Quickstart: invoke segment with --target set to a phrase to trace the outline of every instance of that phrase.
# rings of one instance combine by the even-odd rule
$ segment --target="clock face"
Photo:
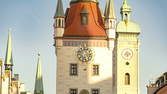
[[[94,54],[93,50],[87,47],[83,47],[79,48],[79,50],[77,52],[77,56],[80,61],[84,62],[88,62],[92,60]]]
[[[133,54],[132,50],[128,48],[126,50],[125,48],[122,52],[122,57],[127,60],[130,60],[132,58]]]

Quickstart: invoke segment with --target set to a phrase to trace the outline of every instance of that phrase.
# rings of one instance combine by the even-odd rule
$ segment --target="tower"
[[[107,0],[105,10],[104,17],[105,15],[105,24],[104,22],[105,26],[105,29],[107,34],[108,40],[108,48],[114,47],[115,35],[116,31],[115,33],[116,24],[116,20],[115,11],[114,7],[113,0]]]
[[[55,19],[54,26],[54,34],[55,44],[53,44],[57,47],[61,47],[62,45],[62,39],[64,32],[65,22],[64,11],[63,7],[62,0],[58,0],[57,5],[56,12],[54,18]]]
[[[131,11],[132,11],[131,7],[128,5],[127,0],[124,0],[123,5],[121,9],[121,13],[122,19],[118,24],[116,30],[116,36],[115,47],[116,45],[115,54],[115,60],[114,64],[115,69],[114,74],[115,83],[114,90],[114,94],[139,94],[139,43],[140,43],[139,39],[140,29],[138,25],[134,23],[130,20]]]
[[[40,54],[38,54],[38,60],[37,67],[36,76],[35,85],[34,94],[44,94],[43,83],[42,70],[40,56]]]
[[[107,3],[108,9],[107,7],[106,19],[106,23],[108,20],[110,25],[109,25],[107,25],[105,29],[105,24],[103,21],[102,15],[100,10],[99,5],[97,0],[71,0],[70,5],[66,12],[65,19],[65,23],[64,32],[61,37],[62,38],[58,38],[57,35],[54,36],[54,37],[56,44],[55,46],[56,50],[57,62],[56,85],[56,94],[90,94],[88,93],[97,94],[108,94],[112,92],[112,69],[113,65],[112,60],[114,44],[115,33],[114,26],[112,27],[111,25],[115,25],[112,23],[115,22],[114,12],[109,8],[113,8],[112,1],[112,0]],[[62,10],[63,13],[62,7],[58,7],[59,6],[63,4],[58,3],[62,0],[58,0],[57,6],[58,10]],[[61,31],[62,30],[59,31],[56,27],[55,31],[55,35],[56,34]],[[112,41],[111,43],[108,41]],[[61,43],[61,45],[58,44]],[[57,11],[56,14],[58,13]]]
[[[11,94],[11,81],[13,73],[13,64],[12,49],[12,43],[11,32],[9,31],[8,35],[8,39],[6,52],[5,65],[4,63],[5,67],[5,81],[3,83],[5,87],[6,85],[6,88],[2,90],[2,93],[5,94]],[[6,89],[8,90],[5,90]]]
[[[54,35],[57,60],[56,87],[56,94],[139,94],[139,48],[139,39],[140,29],[138,25],[134,23],[130,20],[131,8],[128,4],[126,0],[124,0],[123,5],[121,9],[122,20],[117,24],[116,23],[115,9],[114,8],[113,0],[107,0],[105,9],[104,16],[102,14],[99,7],[99,2],[96,0],[71,0],[69,9],[68,7],[64,16],[62,0],[58,0],[57,5],[54,28],[55,28]],[[56,20],[62,18],[64,24],[59,24],[60,20]]]

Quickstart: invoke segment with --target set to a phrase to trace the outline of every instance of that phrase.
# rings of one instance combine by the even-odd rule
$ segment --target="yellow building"
[[[30,92],[25,90],[24,85],[24,83],[20,82],[19,78],[19,74],[14,74],[13,76],[13,64],[12,49],[12,43],[11,34],[9,31],[8,40],[6,54],[5,62],[3,63],[2,59],[0,59],[0,94],[31,94]]]
[[[117,22],[115,12],[113,0],[107,0],[104,15],[101,11],[98,0],[71,0],[70,7],[66,9],[66,13],[64,14],[63,4],[62,0],[57,0],[57,6],[56,13],[54,17],[55,20],[54,27],[55,51],[57,60],[56,86],[56,94],[139,94],[140,89],[139,88],[139,42],[140,29],[138,25],[130,20],[132,8],[128,5],[127,0],[124,0],[121,8],[121,12],[122,20]]]

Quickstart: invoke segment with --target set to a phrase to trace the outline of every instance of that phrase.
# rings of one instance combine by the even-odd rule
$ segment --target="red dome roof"
[[[79,3],[75,3],[71,4],[71,6],[68,11],[66,19],[66,25],[64,35],[64,37],[106,37],[106,33],[105,31],[103,22],[100,10],[97,3],[91,2],[77,2]],[[80,14],[84,9],[85,8],[86,8],[88,13],[88,24],[86,25],[82,25],[81,22],[81,14]]]

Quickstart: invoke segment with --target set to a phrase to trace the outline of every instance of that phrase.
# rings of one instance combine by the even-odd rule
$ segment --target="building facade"
[[[9,31],[8,40],[6,54],[5,62],[3,64],[3,60],[1,58],[0,61],[0,94],[32,94],[28,91],[26,91],[24,87],[25,87],[24,84],[25,83],[20,82],[19,78],[19,74],[13,74],[13,64],[12,49],[12,40],[10,32]]]
[[[157,78],[155,82],[150,82],[149,86],[148,84],[147,87],[147,94],[167,94],[167,72],[161,75],[161,76]]]
[[[122,20],[117,22],[114,7],[113,0],[107,0],[104,14],[102,13],[97,0],[71,0],[70,7],[66,9],[66,13],[64,13],[63,5],[62,0],[58,0],[57,4],[56,13],[54,17],[55,21],[54,26],[54,30],[55,50],[57,61],[56,86],[56,94],[139,94],[139,45],[140,41],[139,40],[140,30],[139,26],[130,20],[131,13],[132,9],[128,4],[126,0],[124,0],[123,4],[121,8],[121,12]]]

